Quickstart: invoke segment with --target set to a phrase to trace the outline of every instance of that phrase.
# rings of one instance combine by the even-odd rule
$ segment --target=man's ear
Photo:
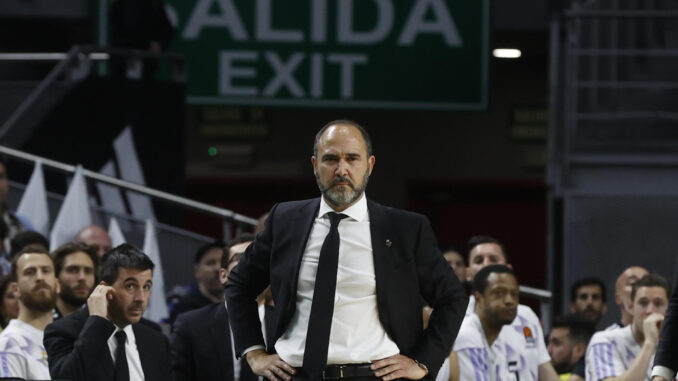
[[[508,263],[506,265],[509,269],[513,269],[512,264]]]
[[[473,293],[475,300],[474,312],[478,313],[477,312],[479,308],[480,305],[481,307],[484,300],[484,295],[477,291],[474,291]]]
[[[600,315],[605,315],[605,314],[607,310],[607,304],[603,304],[602,310],[602,314]]]
[[[575,363],[576,362],[585,354],[587,345],[584,343],[579,343],[575,344],[572,349],[572,359]]]
[[[370,176],[373,170],[376,159],[374,155],[373,155],[368,158],[369,172],[369,174]]]
[[[226,269],[220,268],[219,271],[219,275],[220,283],[224,286],[228,279],[228,272]]]
[[[317,159],[316,157],[312,155],[311,157],[311,161],[313,169],[314,174],[317,174]]]
[[[577,311],[574,303],[570,302],[572,303],[569,303],[569,307],[570,313],[575,314]]]
[[[465,270],[465,277],[467,282],[472,282],[472,279],[470,266],[467,266]]]

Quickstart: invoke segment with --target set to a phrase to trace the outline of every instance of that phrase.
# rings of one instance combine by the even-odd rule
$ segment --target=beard
[[[57,295],[53,287],[45,284],[34,287],[30,292],[21,292],[19,299],[28,309],[43,312],[48,312],[54,309],[55,305],[56,305]],[[37,290],[38,287],[46,287],[48,291],[48,295],[44,295],[42,291]]]
[[[317,172],[315,176],[317,184],[323,196],[332,206],[341,207],[349,205],[358,200],[365,190],[369,179],[369,171],[365,171],[361,184],[356,188],[349,178],[341,176],[335,177],[326,187],[321,181]],[[342,182],[349,184],[343,186],[348,190],[343,192],[342,191],[334,190],[334,186]]]
[[[72,287],[62,285],[59,296],[63,301],[69,305],[76,307],[79,307],[86,303],[88,296],[84,297],[80,297],[76,295]]]
[[[572,351],[571,349],[568,355],[566,360],[561,362],[554,362],[551,364],[555,367],[554,368],[558,374],[570,373],[574,368],[576,364],[571,364],[572,358]]]

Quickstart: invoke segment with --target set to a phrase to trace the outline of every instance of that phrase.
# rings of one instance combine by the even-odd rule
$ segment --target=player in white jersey
[[[507,356],[511,349],[510,344],[500,339],[502,330],[508,328],[507,324],[515,319],[518,301],[518,285],[513,271],[505,265],[490,265],[479,271],[474,278],[473,285],[474,294],[478,299],[478,307],[475,314],[468,316],[464,319],[448,362],[448,372],[438,372],[449,374],[449,380],[458,381],[508,381],[512,379],[508,368],[509,362]]]
[[[49,380],[50,376],[47,359],[47,354],[43,344],[43,337],[44,331],[38,329],[17,319],[13,319],[3,331],[0,335],[0,374],[3,377],[15,377],[30,380]]]
[[[19,303],[19,317],[11,321],[5,330],[0,333],[0,378],[15,378],[31,380],[50,380],[46,351],[43,344],[43,333],[46,325],[52,322],[53,314],[59,288],[56,278],[52,259],[44,249],[30,246],[18,253],[12,265],[12,274],[17,283]]]
[[[509,353],[510,371],[521,381],[559,381],[558,376],[553,367],[546,346],[542,327],[538,317],[530,308],[524,305],[518,305],[517,315],[510,326],[503,329],[501,335],[504,342],[511,343],[512,349]],[[468,250],[467,281],[471,281],[476,273],[486,266],[493,264],[507,265],[506,251],[503,245],[497,240],[491,237],[483,236],[476,236],[469,239]],[[471,295],[466,312],[467,316],[474,312],[475,304],[475,298]]]
[[[658,341],[659,327],[663,321],[668,303],[669,285],[663,277],[653,274],[645,276],[634,284],[631,294],[633,319],[630,325],[598,332],[592,338],[586,351],[586,381],[615,380],[631,380],[638,381],[651,379],[651,367]]]

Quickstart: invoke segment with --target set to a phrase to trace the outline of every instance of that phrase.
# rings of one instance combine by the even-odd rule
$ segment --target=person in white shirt
[[[652,360],[657,347],[659,332],[659,327],[663,321],[668,303],[669,285],[662,276],[651,274],[643,277],[634,284],[631,293],[631,310],[633,317],[631,325],[598,332],[592,338],[586,351],[586,381],[624,381],[631,380],[635,381],[650,380]]]
[[[272,379],[312,380],[351,377],[357,379],[433,379],[451,349],[464,315],[467,298],[460,283],[438,249],[430,224],[425,216],[380,205],[366,197],[365,191],[376,160],[368,133],[355,122],[340,120],[327,123],[316,135],[311,163],[320,192],[318,198],[278,203],[272,208],[263,230],[248,248],[239,264],[230,274],[225,289],[237,356],[245,356],[254,373]],[[274,323],[275,330],[266,348],[257,317],[256,296],[269,285],[275,302]],[[427,328],[423,329],[422,300],[434,309]]]
[[[17,284],[20,309],[18,318],[11,320],[9,324],[0,334],[0,377],[7,378],[35,379],[44,380],[51,379],[48,367],[47,354],[43,345],[43,336],[45,327],[52,322],[54,308],[56,303],[58,288],[53,262],[46,250],[30,246],[18,253],[12,265],[12,275]]]
[[[479,271],[475,276],[473,282],[473,293],[477,301],[474,314],[469,315],[463,322],[449,359],[449,381],[469,381],[508,380],[511,376],[509,372],[508,352],[512,350],[510,344],[500,339],[500,332],[515,319],[517,313],[518,299],[518,283],[512,270],[505,265],[490,265]],[[438,377],[438,381],[446,378]]]
[[[519,304],[517,310],[517,315],[513,322],[501,332],[502,339],[515,345],[516,353],[512,354],[513,360],[509,360],[512,364],[511,371],[520,378],[520,381],[558,381],[558,376],[551,363],[551,359],[546,348],[544,336],[540,321],[536,314],[527,306]],[[469,240],[468,249],[467,281],[471,281],[477,272],[487,266],[494,264],[500,264],[511,267],[507,260],[506,250],[501,242],[494,238],[486,236],[474,236]],[[475,308],[475,299],[473,295],[469,299],[466,316],[472,315]]]

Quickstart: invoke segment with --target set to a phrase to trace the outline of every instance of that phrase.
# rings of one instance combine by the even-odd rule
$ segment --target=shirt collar
[[[136,342],[133,326],[132,324],[128,324],[122,329],[120,329],[116,324],[116,328],[115,330],[111,336],[112,337],[119,331],[123,330],[126,334],[127,342],[130,344],[134,345]]]
[[[361,222],[367,221],[368,213],[366,196],[364,192],[358,201],[354,204],[348,208],[341,212],[341,213],[346,215],[356,221]],[[324,197],[321,197],[321,201],[319,210],[318,217],[324,217],[327,213],[332,212],[336,212],[327,202]]]

